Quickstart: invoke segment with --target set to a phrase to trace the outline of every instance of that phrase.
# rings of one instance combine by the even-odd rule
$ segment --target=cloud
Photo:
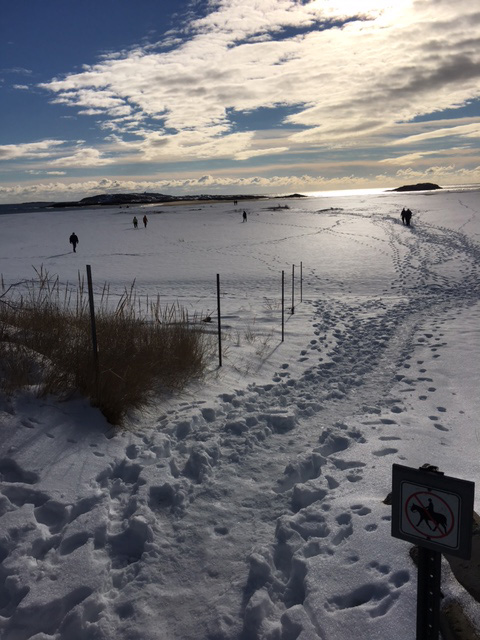
[[[32,175],[53,175],[57,176],[66,175],[66,171],[49,171],[35,170],[31,169],[26,171],[27,174]]]
[[[7,145],[0,145],[0,160],[13,160],[31,158],[36,159],[48,157],[55,148],[64,144],[64,141],[54,140],[44,140],[39,142]]]
[[[238,160],[246,160],[250,158],[268,155],[274,155],[282,153],[288,151],[288,147],[273,147],[275,148],[257,149],[258,150],[251,149],[241,152],[237,153],[235,157]]]
[[[84,115],[104,114],[108,122],[102,126],[121,132],[124,125],[133,130],[143,121],[143,128],[160,134],[164,149],[170,148],[177,157],[216,158],[230,152],[230,158],[246,158],[257,136],[254,123],[248,136],[233,138],[240,115],[283,105],[292,109],[284,124],[295,126],[289,144],[326,146],[367,144],[371,136],[421,115],[459,106],[480,95],[480,23],[474,4],[466,0],[431,2],[427,0],[364,0],[361,11],[353,0],[299,2],[295,0],[224,0],[210,3],[208,15],[189,24],[182,40],[173,41],[169,49],[159,52],[146,47],[106,57],[97,64],[40,85],[53,94],[53,101],[81,110]],[[142,148],[149,158],[164,157],[148,132]],[[134,117],[132,121],[121,121],[121,117]]]
[[[49,162],[49,166],[58,166],[70,168],[96,167],[111,164],[112,160],[107,158],[103,157],[100,151],[94,148],[80,148],[71,155],[57,158]]]
[[[21,67],[14,67],[12,68],[6,68],[0,69],[0,73],[3,74],[9,74],[26,75],[30,75],[32,74],[32,70]]]
[[[480,138],[480,122],[474,122],[474,123],[456,126],[438,128],[433,130],[399,139],[392,143],[397,145],[410,144],[421,142],[428,140],[437,139],[451,136],[455,136],[469,138]]]
[[[454,184],[469,184],[480,183],[480,165],[470,169],[458,168],[453,165],[434,165],[420,171],[410,168],[401,168],[393,175],[379,174],[368,178],[353,174],[345,175],[341,177],[328,177],[320,174],[256,175],[235,176],[206,174],[197,176],[171,177],[156,179],[109,178],[74,181],[70,180],[25,184],[14,183],[10,185],[0,186],[0,201],[9,202],[24,202],[32,198],[49,201],[68,200],[77,200],[89,195],[101,193],[140,192],[159,192],[176,194],[201,193],[214,193],[233,194],[238,193],[263,194],[316,191],[337,189],[370,188],[374,186],[381,188],[397,186],[404,183],[424,181],[434,181],[441,185]]]

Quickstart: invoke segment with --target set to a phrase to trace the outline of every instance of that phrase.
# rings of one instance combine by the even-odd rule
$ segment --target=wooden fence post
[[[88,289],[91,326],[92,341],[93,355],[96,393],[98,393],[99,370],[98,361],[98,353],[97,338],[94,306],[93,289],[91,267],[90,265],[86,265]]]
[[[291,313],[293,316],[295,307],[294,304],[294,286],[295,270],[295,266],[296,265],[292,264],[292,298]]]
[[[303,302],[303,262],[300,262],[300,302]]]
[[[218,326],[218,334],[219,356],[219,366],[222,367],[222,353],[221,330],[221,320],[220,297],[220,276],[221,275],[217,274],[217,304]]]

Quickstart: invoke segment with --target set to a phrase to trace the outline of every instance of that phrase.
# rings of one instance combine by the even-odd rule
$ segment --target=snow
[[[478,418],[480,203],[478,190],[452,190],[427,193],[392,193],[226,203],[52,211],[2,215],[0,270],[6,285],[33,276],[32,265],[73,284],[90,263],[97,292],[108,281],[114,298],[134,281],[139,295],[159,296],[163,304],[177,301],[194,314],[216,318],[216,273],[220,274],[224,340],[223,366],[219,369],[215,353],[206,376],[177,397],[159,400],[128,416],[125,430],[114,430],[82,397],[60,402],[52,397],[37,399],[34,387],[0,401],[0,635],[3,640],[338,640],[413,639],[415,635],[416,570],[409,556],[409,544],[390,535],[391,508],[383,502],[390,490],[393,462],[416,468],[427,462],[438,466],[445,474],[474,481],[479,477]],[[443,561],[443,593],[460,600],[480,627],[480,614]],[[281,342],[281,271],[285,271],[287,308],[291,306],[291,264],[295,264],[295,314],[286,313],[285,342]],[[412,227],[402,226],[399,214],[404,205],[413,210]],[[149,224],[134,231],[131,220],[147,212]],[[77,254],[72,253],[67,239],[73,230],[80,238]],[[300,303],[300,261],[303,269],[303,299]]]

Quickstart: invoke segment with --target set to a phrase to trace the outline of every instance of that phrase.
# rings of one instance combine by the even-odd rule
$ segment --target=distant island
[[[188,201],[212,201],[258,199],[264,198],[267,196],[225,195],[199,195],[175,196],[164,194],[143,192],[145,193],[133,193],[103,194],[87,197],[77,201],[58,202],[48,205],[55,208],[62,208],[94,206],[108,206],[154,204]]]
[[[258,199],[279,198],[298,198],[307,197],[300,194],[295,194],[283,196],[243,195],[208,195],[204,194],[200,195],[195,195],[175,196],[157,193],[146,193],[112,194],[103,194],[84,198],[79,201],[69,202],[59,202],[48,205],[57,208],[99,206],[155,204],[175,202],[208,201],[235,201]]]
[[[443,188],[433,183],[419,183],[414,185],[406,185],[390,190],[396,192],[413,191],[436,190]]]

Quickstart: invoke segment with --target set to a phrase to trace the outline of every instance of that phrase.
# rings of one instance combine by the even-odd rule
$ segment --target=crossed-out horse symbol
[[[422,522],[425,522],[430,531],[443,531],[445,535],[447,531],[447,519],[445,515],[441,513],[435,512],[431,498],[429,498],[427,508],[420,504],[413,503],[410,508],[410,512],[416,512],[420,515],[416,526],[418,527]]]

